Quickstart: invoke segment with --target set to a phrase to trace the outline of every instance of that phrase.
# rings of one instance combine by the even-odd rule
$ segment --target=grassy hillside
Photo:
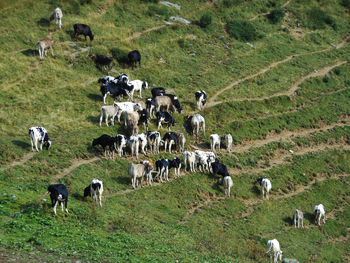
[[[279,239],[284,257],[295,258],[302,262],[349,262],[350,196],[350,44],[350,5],[348,0],[262,0],[175,1],[181,6],[180,10],[149,0],[54,0],[32,1],[6,0],[0,2],[0,143],[0,261],[33,262],[176,262],[269,262],[266,252],[267,239]],[[118,133],[129,134],[123,126],[98,127],[99,110],[103,103],[97,79],[106,75],[89,59],[88,54],[102,54],[113,56],[116,63],[110,75],[128,74],[131,79],[147,80],[151,88],[159,85],[175,92],[185,111],[181,114],[173,114],[177,125],[171,130],[186,133],[186,150],[209,150],[209,135],[231,133],[234,139],[233,152],[221,151],[217,157],[228,167],[234,183],[232,198],[225,197],[223,188],[206,173],[188,173],[182,170],[182,177],[174,180],[172,170],[170,182],[132,190],[126,167],[136,159],[129,158],[106,159],[91,145],[92,139],[106,133],[114,136]],[[206,136],[201,135],[197,141],[184,129],[184,116],[196,113],[194,92],[200,89],[207,91],[209,104],[200,112],[206,119]],[[50,183],[64,183],[70,192],[69,216],[60,212],[54,217],[46,191]],[[52,139],[52,149],[32,153],[27,129],[32,126],[44,126]],[[103,180],[105,189],[102,209],[89,200],[83,200],[83,190],[94,177]],[[76,23],[88,24],[95,35],[94,41],[74,41],[72,25]],[[54,40],[54,53],[40,62],[36,47],[36,41],[49,36]],[[272,185],[271,200],[262,202],[260,188],[253,183],[260,176],[270,178]],[[125,62],[125,54],[137,48],[142,54],[142,67],[132,70]],[[313,206],[321,202],[326,210],[326,225],[319,227],[314,224]],[[303,230],[292,227],[292,216],[295,208],[302,209],[305,217]],[[58,5],[63,11],[63,26],[61,31],[48,19]],[[189,25],[169,20],[171,16],[178,16],[193,22]],[[173,156],[163,152],[148,156],[153,160]],[[145,90],[142,97],[151,96],[150,90]],[[155,131],[157,125],[152,121],[150,128]],[[109,96],[106,103],[110,105],[114,102]]]

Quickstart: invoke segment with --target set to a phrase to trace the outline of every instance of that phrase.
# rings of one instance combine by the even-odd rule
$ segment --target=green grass
[[[15,258],[19,262],[73,262],[77,260],[95,262],[244,262],[267,262],[266,240],[278,238],[285,257],[295,258],[302,262],[347,262],[349,242],[347,228],[350,223],[349,128],[346,121],[350,113],[349,96],[349,44],[337,49],[330,44],[339,44],[349,33],[349,20],[344,1],[291,1],[284,9],[286,16],[275,25],[265,14],[279,8],[287,1],[281,0],[247,1],[236,0],[202,1],[177,1],[181,9],[163,6],[155,1],[50,0],[40,1],[4,1],[0,3],[0,83],[2,90],[0,97],[0,166],[0,209],[0,252],[8,259]],[[128,134],[122,125],[98,127],[99,108],[103,105],[97,79],[105,75],[93,63],[88,54],[100,53],[120,58],[135,48],[141,51],[143,67],[132,70],[122,60],[116,61],[114,69],[129,75],[131,79],[147,80],[151,87],[158,86],[174,90],[184,109],[184,114],[173,114],[177,125],[171,130],[184,132],[187,140],[186,150],[194,150],[189,146],[201,143],[208,145],[210,133],[230,134],[234,137],[233,154],[222,151],[217,157],[234,172],[232,198],[224,198],[224,190],[206,173],[185,174],[181,178],[164,184],[129,192],[131,188],[127,168],[134,158],[109,160],[104,157],[79,166],[64,176],[65,170],[78,162],[99,156],[100,149],[91,149],[92,140],[104,133],[114,136],[118,133]],[[194,91],[205,89],[209,98],[232,82],[241,79],[291,55],[299,55],[254,78],[244,81],[219,95],[216,101],[229,101],[201,111],[207,122],[206,136],[201,135],[197,141],[184,129],[184,117],[195,110]],[[19,161],[31,151],[27,128],[36,125],[45,126],[53,143],[51,150],[37,153],[23,164],[11,166],[14,161]],[[70,193],[69,208],[70,214],[53,216],[48,197],[44,195],[49,183],[64,182]],[[259,34],[252,47],[230,36],[225,27],[233,18],[249,22]],[[103,180],[105,189],[102,209],[89,200],[83,199],[83,190],[94,177]],[[338,61],[348,61],[323,76],[310,78],[301,83],[294,96],[273,96],[288,89],[301,78]],[[89,24],[96,38],[92,41],[76,41],[71,38],[74,23]],[[55,53],[40,61],[36,50],[36,42],[52,33]],[[236,153],[237,147],[250,145],[250,141],[288,132],[294,136]],[[259,175],[272,180],[271,200],[262,202],[260,190],[254,182]],[[133,39],[127,39],[135,33],[161,25],[173,15],[195,22],[190,25],[174,24],[144,33]],[[312,208],[317,203],[325,204],[327,216],[326,226],[318,227],[313,223]],[[293,229],[290,218],[296,208],[305,211],[305,230]],[[310,10],[320,10],[332,19],[316,21],[325,25],[310,31]],[[47,20],[58,5],[63,9],[63,29],[58,31],[53,21],[50,25]],[[315,129],[342,120],[344,126],[295,137],[303,129]],[[303,35],[299,38],[283,28],[288,24],[292,27],[299,23]],[[195,24],[206,14],[211,14],[211,24],[204,28]],[[297,152],[328,144],[320,151],[303,154]],[[173,155],[162,153],[149,157],[154,160]],[[149,129],[156,130],[156,124],[153,119]],[[284,157],[283,161],[275,166],[274,160]],[[234,101],[241,98],[250,98],[255,100]],[[143,96],[150,96],[150,90],[145,90]],[[304,188],[292,197],[287,195]],[[291,156],[288,150],[293,150],[297,153]],[[108,96],[107,105],[114,101]]]

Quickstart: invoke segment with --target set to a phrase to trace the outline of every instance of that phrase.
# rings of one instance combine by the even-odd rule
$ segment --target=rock
[[[254,45],[248,42],[246,42],[246,44],[253,48],[254,48]]]
[[[337,47],[334,43],[330,43],[330,45],[336,48]]]
[[[163,20],[164,23],[168,25],[171,25],[174,24],[165,20]]]
[[[299,261],[295,259],[285,258],[284,258],[282,262],[283,263],[299,263]]]
[[[195,56],[195,53],[190,53],[189,56]]]
[[[16,197],[13,193],[11,196],[12,198],[16,198]]]
[[[160,1],[159,3],[166,6],[171,7],[173,7],[179,10],[181,9],[181,6],[177,4],[166,1]]]
[[[173,16],[172,17],[171,15],[170,20],[174,21],[178,21],[178,22],[186,24],[190,24],[191,22],[181,17]]]
[[[159,61],[161,63],[166,63],[164,59],[162,58],[160,58]]]
[[[69,42],[68,45],[72,47],[76,47],[77,45],[73,42]]]
[[[226,37],[224,35],[220,35],[219,38],[220,39],[224,39]]]

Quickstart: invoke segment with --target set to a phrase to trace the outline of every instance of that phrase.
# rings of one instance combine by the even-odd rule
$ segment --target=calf
[[[54,18],[56,21],[56,25],[58,25],[59,29],[61,29],[62,23],[62,16],[63,18],[62,10],[58,7],[53,11],[55,12],[51,15],[50,20],[51,22]]]
[[[131,151],[131,156],[133,156],[135,154],[137,161],[138,159],[139,146],[140,142],[138,137],[134,135],[132,135],[127,142],[127,144],[129,147]]]
[[[150,98],[147,98],[146,101],[146,108],[148,112],[150,118],[155,117],[155,113],[156,105],[154,99]]]
[[[34,151],[34,147],[32,146],[36,145],[35,146],[36,151],[39,151],[38,146],[38,142],[40,142],[40,149],[41,151],[44,144],[45,144],[46,149],[49,150],[51,146],[51,142],[48,135],[47,130],[43,127],[37,126],[39,127],[33,127],[29,128],[29,135],[31,143],[32,149],[32,151]]]
[[[53,52],[53,41],[49,38],[45,38],[41,40],[40,40],[37,42],[40,59],[43,59],[45,55],[46,57],[47,55],[47,50],[50,49],[51,51],[52,56],[54,55]]]
[[[89,26],[84,24],[74,24],[73,26],[75,35],[75,39],[76,41],[79,35],[84,35],[86,42],[86,36],[89,36],[91,42],[94,39],[94,35],[93,35],[91,30]]]
[[[303,228],[303,212],[300,210],[296,209],[294,213],[293,220],[294,218],[294,225],[296,229],[296,226],[297,224],[299,229],[300,227]]]
[[[272,186],[270,180],[266,178],[262,178],[260,177],[255,181],[258,182],[260,184],[262,191],[262,195],[264,200],[264,193],[266,190],[266,198],[269,199],[269,191],[271,190]]]
[[[55,215],[57,214],[56,211],[57,204],[61,205],[62,211],[63,213],[63,201],[65,205],[65,210],[67,214],[68,212],[67,204],[68,202],[68,191],[65,185],[61,184],[53,184],[48,187],[48,193],[50,193],[50,197],[53,209]]]
[[[158,128],[159,130],[162,126],[162,124],[166,124],[168,129],[169,131],[172,125],[173,127],[175,124],[175,119],[169,114],[171,113],[165,112],[157,112],[156,114],[158,126]]]
[[[201,107],[204,106],[205,106],[207,100],[207,96],[205,91],[203,90],[195,92],[195,94],[197,105],[198,110],[201,110]]]
[[[231,152],[233,139],[231,134],[227,134],[223,136],[223,138],[225,141],[228,153],[229,152]]]
[[[210,171],[211,165],[211,163],[215,161],[216,159],[216,157],[214,153],[212,152],[205,152],[198,150],[195,151],[196,161],[196,165],[200,165],[200,171],[202,171],[202,167],[204,167],[205,170]]]
[[[283,252],[281,251],[279,242],[275,239],[271,240],[268,240],[267,244],[268,250],[266,253],[270,254],[270,258],[272,263],[272,257],[274,262],[275,263],[276,263],[280,260],[282,260],[282,254]]]
[[[180,152],[184,152],[186,140],[185,135],[183,133],[179,133],[178,142]]]
[[[110,82],[114,82],[112,83],[117,84],[118,80],[118,78],[111,76],[105,76],[104,78],[100,78],[98,79],[98,83],[102,84],[106,84]]]
[[[142,186],[142,181],[143,177],[144,177],[148,178],[153,169],[153,167],[147,163],[143,164],[130,164],[128,171],[129,171],[129,176],[131,177],[131,181],[133,189],[136,189],[138,185],[138,180],[140,180],[141,188]]]
[[[181,175],[180,173],[181,163],[180,159],[176,157],[175,156],[173,160],[169,160],[169,169],[174,168],[174,178],[180,177]]]
[[[138,61],[140,68],[141,66],[141,55],[139,51],[138,50],[134,50],[128,53],[128,55],[129,64],[133,65],[132,66],[132,69],[134,69],[134,66],[137,67],[137,63]]]
[[[101,127],[102,122],[104,116],[105,118],[106,126],[108,126],[108,118],[111,117],[111,124],[114,125],[114,119],[118,112],[119,108],[119,107],[116,106],[116,104],[108,106],[102,106],[100,110],[100,116],[99,127]]]
[[[135,91],[139,91],[139,98],[142,98],[141,92],[142,94],[142,89],[148,89],[148,83],[140,80],[134,80],[129,82],[132,86],[133,84],[133,90],[131,92],[131,100],[133,100],[133,96]]]
[[[199,114],[195,114],[194,116],[190,117],[187,118],[190,119],[191,126],[192,128],[192,134],[197,136],[199,135],[199,131],[202,130],[205,136],[205,119]]]
[[[225,192],[225,193],[229,198],[230,196],[230,189],[232,188],[233,184],[233,182],[231,176],[225,176],[223,179],[224,186]]]
[[[124,112],[125,117],[124,117],[127,123],[127,127],[131,130],[131,134],[134,135],[136,135],[138,133],[138,129],[139,115],[137,112],[133,112],[127,113],[129,112]]]
[[[217,174],[221,175],[223,178],[228,177],[229,177],[229,174],[226,166],[225,165],[218,162],[212,162],[211,165],[212,170],[213,174],[212,172],[213,177],[216,177]]]
[[[139,134],[136,136],[139,140],[141,151],[144,155],[146,155],[147,141],[147,137],[144,133],[140,133],[142,134]]]
[[[117,152],[118,152],[120,157],[122,157],[123,153],[123,149],[125,148],[127,144],[127,140],[126,136],[119,134],[115,137],[116,145]]]
[[[121,97],[128,96],[128,92],[118,84],[117,84],[113,82],[108,82],[105,84],[101,85],[100,90],[102,94],[104,104],[106,104],[106,99],[107,95],[109,95],[114,98],[117,99],[115,98]]]
[[[119,102],[121,103],[114,102],[114,106],[116,106],[119,108],[118,111],[117,115],[118,119],[118,122],[120,122],[120,118],[123,112],[130,113],[140,111],[142,111],[142,108],[140,104],[131,102]],[[138,123],[138,118],[137,121]]]
[[[95,178],[95,179],[92,180],[91,184],[84,189],[84,197],[91,196],[96,202],[97,205],[97,192],[98,194],[100,207],[102,207],[102,200],[103,186],[103,182]]]
[[[140,116],[138,123],[138,125],[139,125],[143,124],[144,128],[144,129],[147,133],[148,129],[148,114],[147,109],[143,109],[143,110],[139,112],[139,116]]]
[[[155,164],[156,165],[157,175],[155,176],[159,177],[161,183],[163,183],[162,177],[164,173],[164,180],[169,181],[168,174],[169,176],[169,163],[168,159],[159,159],[161,160],[157,160]]]
[[[195,167],[196,158],[196,154],[194,152],[190,152],[186,151],[184,152],[183,152],[185,168],[186,171],[187,169],[187,162],[189,165],[191,173],[192,172],[196,172]]]
[[[103,55],[95,54],[97,55],[89,55],[95,63],[95,64],[106,67],[107,65],[108,67],[108,71],[110,71],[111,70],[113,65],[114,65],[113,59],[114,58]]]
[[[211,135],[210,136],[210,141],[211,149],[214,153],[215,149],[218,149],[220,152],[220,136],[217,134],[213,134]]]
[[[116,146],[115,143],[115,138],[106,134],[104,134],[99,137],[93,140],[92,145],[93,147],[99,145],[101,145],[104,151],[104,156],[106,156],[106,148],[108,145],[109,151],[109,155],[112,155],[113,160],[114,158],[114,151]]]
[[[325,210],[323,204],[318,204],[320,205],[316,205],[314,208],[315,221],[319,226],[321,225],[320,223],[322,216],[323,218],[323,222],[325,225]]]
[[[168,132],[163,136],[163,140],[165,144],[165,151],[166,153],[168,142],[169,144],[169,153],[171,153],[171,148],[173,143],[174,144],[176,148],[177,143],[178,145],[179,138],[179,134],[178,134],[174,132]]]
[[[165,92],[165,89],[161,87],[156,87],[158,88],[152,88],[151,93],[153,98],[154,98],[158,96],[164,96]]]
[[[158,131],[152,132],[148,131],[147,133],[147,137],[148,143],[150,147],[152,153],[155,154],[159,153],[159,148],[161,140],[161,136],[159,132]]]

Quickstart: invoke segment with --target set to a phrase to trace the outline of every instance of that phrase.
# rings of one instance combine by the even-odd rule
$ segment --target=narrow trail
[[[301,56],[315,54],[319,53],[323,53],[333,49],[334,48],[327,48],[321,50],[304,53],[296,54],[288,56],[280,61],[274,62],[264,68],[258,72],[253,74],[248,75],[245,77],[235,81],[231,83],[225,87],[219,90],[209,99],[206,107],[211,107],[217,104],[216,100],[218,96],[227,90],[228,90],[236,86],[245,81],[256,77],[274,68],[280,64],[281,64],[285,63],[294,58]],[[350,37],[350,35],[348,35],[337,45],[336,49],[342,48],[349,41]]]
[[[102,158],[96,157],[94,157],[90,159],[81,159],[73,160],[72,165],[65,169],[60,173],[59,173],[53,177],[51,182],[54,183],[58,183],[59,179],[66,177],[74,170],[80,166],[85,164],[89,164],[101,159]]]
[[[160,25],[152,27],[142,31],[133,33],[132,35],[127,38],[127,40],[131,40],[137,38],[146,33],[154,30],[157,30],[166,26],[166,24],[162,24],[164,25]]]
[[[26,154],[21,158],[22,159],[13,162],[2,168],[0,168],[0,171],[8,169],[15,166],[22,165],[29,160],[34,156],[35,152],[30,152]]]

